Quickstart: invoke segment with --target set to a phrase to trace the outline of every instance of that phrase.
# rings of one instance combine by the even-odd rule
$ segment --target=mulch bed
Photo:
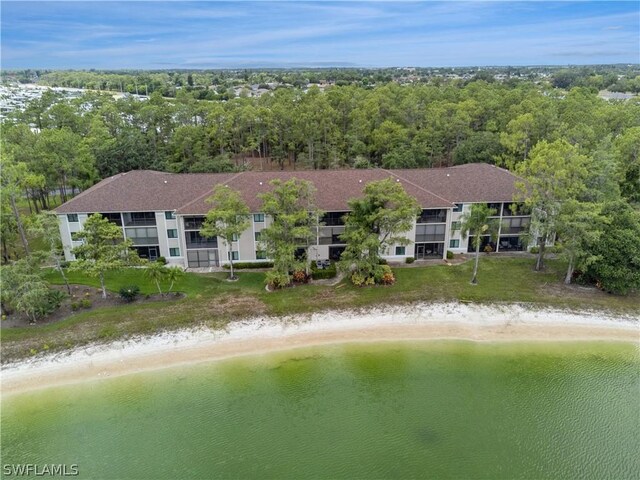
[[[35,327],[55,323],[80,313],[110,306],[118,306],[128,304],[120,296],[111,292],[107,292],[107,298],[102,298],[102,291],[98,288],[82,285],[71,285],[71,289],[72,295],[63,300],[60,307],[53,313],[41,319],[35,324],[30,324],[28,318],[24,315],[16,313],[7,315],[0,324],[0,328],[31,327]],[[136,304],[163,301],[169,301],[183,298],[184,294],[173,292],[164,296],[157,293],[149,295],[141,295],[132,303]],[[51,288],[67,293],[65,285],[52,285]],[[84,300],[90,302],[90,307],[80,307],[80,302]],[[71,307],[72,303],[78,305],[75,310]]]

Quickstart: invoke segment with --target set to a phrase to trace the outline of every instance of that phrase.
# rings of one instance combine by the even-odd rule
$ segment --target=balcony
[[[105,218],[110,222],[118,226],[122,226],[123,225],[122,218],[120,213],[102,213],[99,215],[101,215]]]
[[[217,237],[211,238],[206,238],[201,236],[199,232],[195,231],[185,232],[185,240],[187,249],[210,248],[218,248]]]
[[[447,211],[443,209],[425,209],[417,219],[416,223],[420,224],[431,223],[446,223]]]
[[[185,230],[198,230],[201,228],[204,221],[204,217],[185,217],[184,220],[184,226]]]
[[[319,245],[343,245],[347,243],[339,238],[344,232],[344,227],[335,227],[331,228],[321,227],[319,234]]]
[[[123,218],[125,227],[138,226],[156,226],[155,212],[128,212],[123,214]]]
[[[530,219],[529,217],[511,217],[503,220],[503,225],[501,229],[501,234],[519,234],[527,231],[529,227]]]
[[[329,226],[344,226],[344,216],[350,213],[345,211],[343,212],[329,212],[324,214],[320,221],[322,225]]]
[[[443,225],[417,225],[416,228],[415,243],[429,242],[443,242],[445,239],[446,225],[442,224]]]
[[[132,240],[133,245],[159,245],[158,237],[157,228],[154,227],[150,228],[140,227],[138,228],[125,228],[125,234],[127,238]]]

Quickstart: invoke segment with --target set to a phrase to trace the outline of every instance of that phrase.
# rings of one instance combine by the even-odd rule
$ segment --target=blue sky
[[[258,66],[439,66],[640,63],[640,11],[639,2],[505,2],[457,2],[292,2],[150,2],[17,2],[3,0],[1,4],[1,64],[4,69],[19,68],[220,68]]]

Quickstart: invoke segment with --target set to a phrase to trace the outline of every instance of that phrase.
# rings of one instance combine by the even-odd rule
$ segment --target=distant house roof
[[[203,215],[212,207],[206,201],[216,184],[224,184],[240,192],[252,212],[260,211],[261,201],[258,195],[271,189],[270,181],[276,179],[285,181],[294,177],[312,182],[317,189],[316,200],[319,208],[326,211],[339,211],[348,210],[348,199],[361,195],[364,187],[368,182],[390,178],[402,184],[407,193],[415,197],[423,208],[451,208],[455,202],[488,202],[511,201],[516,190],[515,183],[519,178],[505,170],[485,164],[469,164],[450,168],[398,170],[373,169],[365,170],[330,170],[223,173],[219,174],[180,174],[143,170],[132,171],[109,177],[83,192],[56,209],[56,213],[77,213],[176,210],[177,214],[194,215]]]

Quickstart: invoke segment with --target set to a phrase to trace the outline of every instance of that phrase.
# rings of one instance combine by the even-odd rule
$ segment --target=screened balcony
[[[123,224],[122,217],[120,213],[99,213],[110,222],[118,226],[122,226]]]
[[[217,237],[211,238],[202,237],[198,231],[189,231],[185,233],[186,248],[190,249],[203,248],[218,248]]]
[[[341,212],[328,212],[324,214],[320,221],[322,225],[329,226],[340,226],[344,225],[344,217],[350,212],[345,211]]]
[[[503,219],[503,225],[501,229],[501,234],[519,234],[527,231],[529,227],[530,219],[529,217],[515,217]]]
[[[201,228],[205,218],[201,216],[197,217],[194,216],[190,217],[186,217],[184,218],[184,222],[185,230],[198,230]]]
[[[446,226],[445,224],[440,225],[417,225],[416,230],[415,243],[423,242],[444,242],[445,238]]]
[[[123,218],[125,227],[134,226],[156,226],[156,218],[154,212],[127,212],[122,214]]]
[[[319,245],[343,245],[347,243],[339,238],[344,232],[344,227],[321,227],[319,233]]]
[[[159,245],[158,237],[157,228],[153,227],[136,227],[134,228],[125,228],[125,233],[127,238],[132,240],[133,245]]]
[[[418,224],[431,223],[446,223],[447,211],[444,209],[424,209],[419,216],[416,221]]]

